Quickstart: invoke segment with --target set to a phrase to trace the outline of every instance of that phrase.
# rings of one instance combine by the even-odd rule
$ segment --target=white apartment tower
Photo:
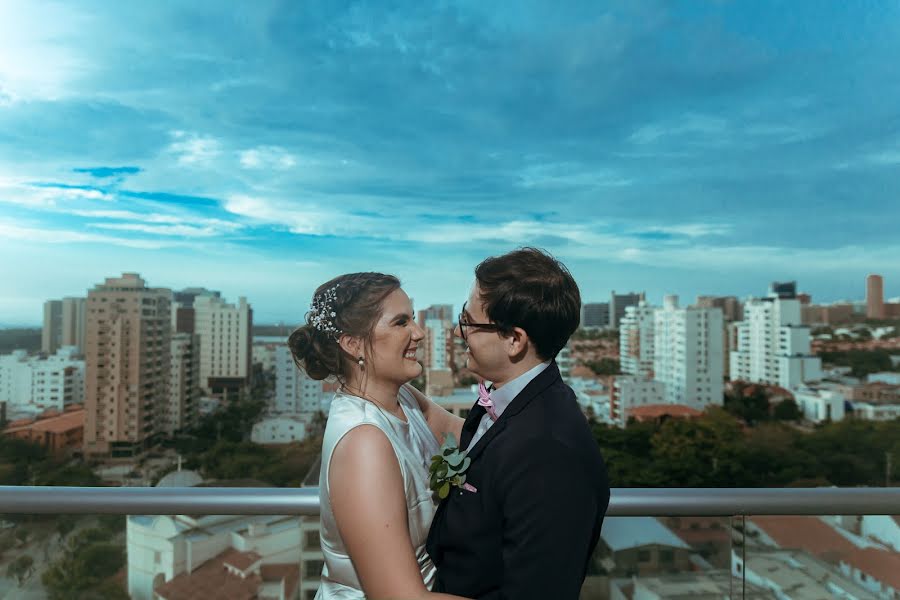
[[[219,389],[228,389],[228,392],[247,384],[251,373],[251,346],[252,310],[245,297],[240,297],[237,304],[229,304],[221,298],[211,294],[202,294],[193,300],[195,334],[199,337],[200,351],[200,387],[214,394]]]
[[[78,349],[72,346],[65,346],[58,349],[55,354],[46,358],[28,356],[24,350],[17,350],[8,355],[0,356],[0,402],[6,403],[8,416],[41,412],[47,409],[63,410],[68,404],[80,404],[84,402],[84,384],[85,362],[78,358]]]
[[[85,407],[84,448],[85,454],[131,455],[141,450],[147,440],[162,430],[169,404],[170,362],[170,307],[171,291],[163,288],[149,288],[137,274],[126,273],[96,286],[88,293],[85,351]]]
[[[627,306],[620,325],[620,367],[622,372],[628,374],[648,379],[654,379],[654,360],[655,308],[642,301],[636,306]]]
[[[299,415],[309,419],[319,411],[323,410],[322,401],[324,396],[322,381],[313,380],[301,369],[295,363],[288,345],[282,344],[275,348],[275,397],[272,412],[276,414]]]
[[[736,324],[736,349],[730,353],[730,379],[778,386],[788,389],[795,389],[805,382],[821,380],[821,359],[810,354],[810,338],[809,327],[802,324],[800,300],[792,297],[780,297],[774,293],[765,298],[748,300],[744,306],[744,320]]]
[[[653,366],[654,378],[664,384],[667,404],[679,404],[702,410],[711,405],[723,405],[723,320],[721,308],[678,307],[678,296],[666,296],[663,308],[654,313],[654,361]]]

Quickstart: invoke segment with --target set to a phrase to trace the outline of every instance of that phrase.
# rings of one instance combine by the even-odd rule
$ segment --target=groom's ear
[[[513,327],[510,333],[506,337],[507,351],[509,356],[512,357],[518,356],[522,354],[527,350],[530,340],[526,331],[519,327]]]

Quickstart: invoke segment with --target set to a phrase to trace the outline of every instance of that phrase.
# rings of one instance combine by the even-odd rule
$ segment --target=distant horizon
[[[690,301],[696,295],[761,296],[771,280],[795,280],[820,303],[861,297],[868,272],[884,275],[886,298],[900,296],[900,91],[895,60],[900,54],[900,4],[751,2],[533,2],[502,7],[465,0],[447,5],[306,3],[118,3],[33,1],[0,4],[0,276],[0,323],[35,323],[46,299],[81,295],[106,277],[137,271],[151,286],[181,288],[197,285],[219,290],[230,302],[245,294],[263,321],[299,321],[317,285],[347,271],[381,271],[399,275],[417,306],[463,302],[479,261],[527,244],[546,248],[569,266],[588,301],[602,301],[611,291],[644,291],[655,301],[670,292]]]
[[[292,325],[291,319],[275,317],[261,318],[262,314],[254,303],[251,294],[238,294],[232,297],[220,290],[200,284],[175,288],[170,288],[174,293],[190,287],[205,288],[211,291],[220,291],[225,302],[234,303],[241,296],[246,297],[254,313],[254,325],[267,326]],[[760,292],[743,295],[731,293],[712,294],[704,293],[685,295],[678,294],[680,305],[686,306],[694,303],[698,296],[733,296],[741,300],[765,297],[768,292],[768,282]],[[861,285],[863,295],[857,298],[840,298],[824,301],[818,298],[814,292],[811,295],[813,304],[865,303],[865,279]],[[405,291],[410,294],[416,311],[437,304],[452,304],[455,309],[461,306],[462,299],[440,301],[440,300],[423,303],[417,301],[414,293],[404,286]],[[658,306],[662,305],[663,296],[674,292],[666,292],[655,294],[646,293],[646,289],[614,289],[614,291],[620,294],[645,292],[648,303]],[[0,329],[31,328],[42,328],[42,317],[36,322],[12,322],[0,320]],[[586,298],[582,289],[583,304],[609,301],[611,290],[604,296],[593,298]],[[894,297],[885,292],[884,302],[900,302],[900,296]],[[83,295],[69,294],[44,300],[58,300],[64,297],[85,297],[91,286]],[[302,320],[307,308],[304,304],[293,323],[298,323]],[[803,287],[798,280],[798,294],[811,292]],[[167,288],[166,286],[154,285],[145,279],[145,283],[151,287]],[[468,293],[467,289],[460,294],[463,300]],[[43,302],[40,303],[38,312],[42,314]],[[889,289],[889,282],[885,279],[885,290]],[[768,281],[789,281],[793,280],[781,279]]]

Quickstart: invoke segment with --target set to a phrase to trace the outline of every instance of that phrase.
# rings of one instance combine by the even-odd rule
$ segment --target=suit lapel
[[[463,424],[460,437],[459,444],[459,449],[466,449],[471,441],[477,429],[482,417],[486,412],[485,408],[477,403],[476,401]]]
[[[473,462],[481,455],[487,445],[501,433],[506,427],[508,420],[520,412],[541,392],[554,382],[560,379],[560,373],[554,361],[525,387],[510,403],[498,419],[484,434],[472,448],[468,450],[467,455]],[[478,406],[483,415],[485,411],[483,407]],[[467,441],[471,439],[471,435]]]

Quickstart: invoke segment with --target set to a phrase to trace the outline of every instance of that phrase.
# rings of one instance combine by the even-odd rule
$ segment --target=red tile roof
[[[686,405],[655,404],[635,407],[628,410],[628,415],[635,417],[637,419],[647,419],[658,418],[663,416],[682,417],[694,417],[702,415],[702,412]]]
[[[244,578],[229,572],[224,563],[230,558],[234,560],[236,555],[248,555],[256,553],[245,553],[230,549],[209,560],[190,574],[183,573],[156,588],[154,592],[164,600],[192,600],[202,598],[221,600],[254,600],[258,597],[262,584],[266,582],[276,582],[284,580],[286,597],[291,598],[295,595],[300,575],[299,564],[282,564],[262,565],[258,571]]]
[[[900,555],[877,548],[859,548],[818,517],[793,516],[791,517],[754,517],[750,520],[759,527],[778,545],[783,548],[802,549],[832,564],[846,563],[883,583],[900,590]]]
[[[222,554],[221,557],[223,564],[229,565],[241,571],[245,571],[256,563],[261,560],[261,556],[255,552],[242,552],[235,549],[230,549]]]
[[[44,431],[52,433],[63,433],[75,429],[84,425],[85,412],[83,408],[79,409],[60,413],[56,410],[54,415],[46,417],[42,416],[36,420],[32,419],[23,419],[11,422],[4,431],[4,434],[31,428],[35,431]]]

